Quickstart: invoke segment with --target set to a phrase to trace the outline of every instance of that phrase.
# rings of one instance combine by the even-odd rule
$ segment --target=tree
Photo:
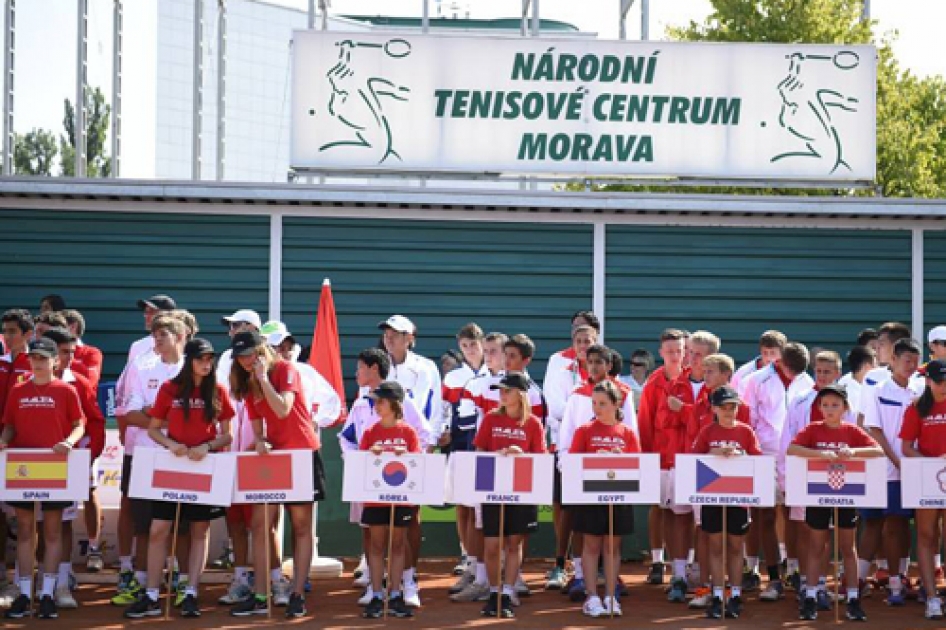
[[[685,26],[668,28],[671,39],[687,41],[853,44],[875,43],[878,49],[877,88],[877,183],[884,196],[915,197],[946,197],[946,84],[941,77],[920,79],[901,69],[893,53],[889,39],[876,40],[873,33],[876,22],[869,23],[862,19],[863,0],[711,0],[713,11],[702,23],[692,22]],[[825,194],[833,191],[800,191],[715,188],[707,192],[739,192],[753,194]],[[603,187],[607,190],[641,190],[645,188],[618,185]]]
[[[24,135],[15,134],[14,158],[14,172],[18,175],[43,176],[51,176],[53,164],[58,153],[57,139],[54,133],[47,130],[36,128]]]
[[[86,145],[87,163],[86,172],[88,177],[109,177],[111,170],[111,159],[105,155],[106,140],[110,124],[110,106],[105,103],[105,96],[99,87],[92,90],[86,90]],[[66,99],[63,123],[66,134],[60,136],[62,176],[75,176],[75,153],[76,149],[75,110],[71,101]]]

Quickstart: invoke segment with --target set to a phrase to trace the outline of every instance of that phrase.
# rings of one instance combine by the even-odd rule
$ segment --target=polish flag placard
[[[129,487],[129,496],[135,498],[219,506],[227,506],[231,504],[235,475],[235,457],[229,453],[209,454],[201,461],[194,461],[185,456],[179,457],[162,448],[136,448],[132,458],[132,472]]]

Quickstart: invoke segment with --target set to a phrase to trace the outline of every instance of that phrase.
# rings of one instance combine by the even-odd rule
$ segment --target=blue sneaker
[[[584,579],[574,579],[568,591],[568,596],[571,602],[581,602],[585,600],[587,595]]]
[[[819,610],[826,611],[831,610],[832,606],[826,591],[818,589],[816,597],[816,602]]]
[[[888,606],[897,606],[897,607],[905,605],[905,599],[904,595],[902,591],[894,593],[894,592],[889,593],[886,602]]]
[[[681,603],[686,602],[687,586],[686,580],[681,578],[674,578],[671,583],[671,587],[668,596],[668,602],[677,602]]]
[[[304,585],[304,589],[305,593],[310,593],[312,592],[312,588],[311,579],[307,578]]]

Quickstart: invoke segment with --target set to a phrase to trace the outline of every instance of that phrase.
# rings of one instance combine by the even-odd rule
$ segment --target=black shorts
[[[126,453],[123,457],[120,484],[120,491],[123,496],[128,496],[132,464],[132,456],[127,454]]]
[[[52,511],[61,511],[73,505],[73,502],[69,501],[45,501],[43,502],[39,502],[40,508],[43,512]],[[36,502],[11,502],[6,503],[11,507],[22,510],[34,511]]]
[[[313,453],[312,472],[313,476],[313,497],[312,501],[287,502],[283,505],[305,505],[314,502],[323,501],[326,497],[326,483],[324,465],[319,450],[315,450]]]
[[[726,507],[726,527],[728,534],[738,536],[745,535],[749,528],[749,510],[741,507]],[[701,529],[708,534],[721,534],[723,529],[723,506],[709,506],[705,505],[701,508]]]
[[[367,526],[389,526],[391,517],[391,508],[388,506],[373,506],[363,508],[360,524]],[[399,528],[407,527],[415,520],[417,512],[416,508],[409,506],[394,506],[394,527]]]
[[[176,504],[168,502],[146,499],[129,498],[129,506],[135,535],[140,536],[148,535],[150,532],[152,520],[157,517],[155,513],[155,505],[167,503],[173,507],[169,518],[164,520],[174,520],[174,511]],[[183,504],[179,526],[179,533],[187,535],[189,532],[189,524]]]
[[[607,536],[609,532],[609,509],[607,505],[579,505],[574,507],[574,516],[573,529],[577,532],[593,536]],[[618,536],[628,535],[634,533],[634,514],[632,505],[613,505],[613,535]]]
[[[532,534],[538,529],[538,506],[526,505],[508,505],[504,507],[503,522],[503,536]],[[500,504],[482,504],[482,513],[483,533],[484,537],[499,537]]]
[[[805,520],[808,526],[817,531],[824,531],[828,530],[833,520],[833,514],[834,508],[824,507],[807,507],[805,515]],[[858,519],[857,510],[854,508],[838,508],[838,523],[835,525],[840,529],[852,529],[856,528]]]
[[[226,507],[206,505],[181,503],[180,508],[180,526],[187,522],[208,522],[226,515]],[[151,501],[152,520],[175,521],[178,503],[165,501]]]

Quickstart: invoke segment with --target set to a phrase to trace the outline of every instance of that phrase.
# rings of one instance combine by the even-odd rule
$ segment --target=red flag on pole
[[[347,406],[344,387],[339,336],[334,300],[332,295],[330,280],[326,278],[322,285],[312,346],[309,357],[309,363],[335,390],[341,402],[342,412],[334,425],[343,424],[347,418]]]

